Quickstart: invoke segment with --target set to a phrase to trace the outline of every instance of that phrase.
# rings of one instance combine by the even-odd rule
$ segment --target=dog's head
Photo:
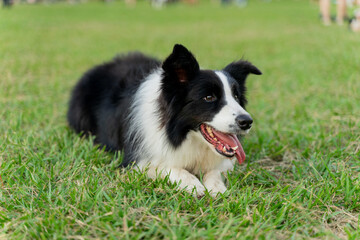
[[[249,62],[241,60],[230,64],[223,69],[218,71],[206,70],[200,70],[199,65],[193,54],[181,45],[175,45],[173,51],[170,55],[163,63],[163,75],[160,102],[160,109],[162,120],[166,129],[170,142],[176,147],[180,146],[190,131],[194,131],[200,134],[207,144],[218,153],[227,157],[233,157],[234,155],[238,158],[239,162],[243,161],[245,157],[238,139],[236,135],[243,135],[249,132],[253,121],[250,115],[245,109],[246,100],[245,95],[246,88],[245,83],[246,77],[251,73],[259,75],[262,73],[258,69]]]

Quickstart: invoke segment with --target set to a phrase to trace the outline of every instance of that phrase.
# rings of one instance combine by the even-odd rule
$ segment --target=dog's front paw
[[[207,184],[205,185],[211,196],[216,197],[218,193],[219,193],[223,194],[227,189],[225,185],[222,181],[217,181],[210,184]]]
[[[180,169],[174,168],[172,169],[167,169],[167,170],[163,172],[166,173],[169,178],[170,182],[175,182],[178,184],[178,188],[186,191],[196,197],[200,197],[205,195],[205,187],[204,187],[196,176],[190,173],[184,169]]]
[[[199,180],[195,178],[196,179],[191,179],[194,181],[189,180],[185,181],[180,184],[180,187],[184,189],[191,194],[196,197],[201,197],[205,195],[205,191],[206,191],[205,187],[201,184]]]
[[[219,172],[213,172],[206,174],[204,178],[204,184],[206,188],[211,196],[216,197],[218,193],[224,193],[227,189],[223,181]]]
[[[206,190],[204,186],[200,184],[196,184],[198,185],[189,185],[185,188],[184,188],[187,192],[191,194],[195,197],[201,197],[205,195],[205,192]]]

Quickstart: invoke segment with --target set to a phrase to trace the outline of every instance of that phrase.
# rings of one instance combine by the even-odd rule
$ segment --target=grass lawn
[[[0,9],[0,177],[0,239],[213,239],[360,239],[360,43],[360,35],[349,32],[346,25],[325,27],[319,23],[317,5],[308,1],[277,1],[267,2],[253,0],[247,8],[221,7],[217,2],[203,3],[197,6],[173,5],[161,10],[152,9],[147,3],[141,2],[134,8],[127,7],[122,3],[55,4],[51,5],[18,5],[10,9]],[[160,58],[167,57],[175,43],[182,43],[194,52],[203,67],[219,69],[231,61],[244,57],[252,62],[262,70],[263,76],[248,78],[249,111],[255,122],[252,132],[243,142],[248,161],[227,176],[229,188],[226,194],[215,199],[207,196],[199,200],[163,180],[152,181],[139,173],[125,173],[116,168],[121,159],[94,147],[90,139],[82,139],[69,129],[65,119],[70,91],[83,72],[93,65],[112,58],[116,53],[138,49]]]

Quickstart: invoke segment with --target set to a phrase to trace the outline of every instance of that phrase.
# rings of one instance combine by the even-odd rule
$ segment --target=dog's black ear
[[[171,79],[175,79],[181,83],[185,83],[189,81],[199,70],[199,65],[197,61],[191,52],[183,46],[179,44],[176,44],[173,49],[173,51],[167,59],[163,63],[162,67],[164,71],[166,77],[170,77]]]
[[[225,67],[223,70],[228,73],[236,80],[239,82],[243,82],[245,81],[247,76],[251,73],[256,75],[260,75],[262,74],[260,70],[249,62],[248,61],[240,60],[235,62],[234,62]]]

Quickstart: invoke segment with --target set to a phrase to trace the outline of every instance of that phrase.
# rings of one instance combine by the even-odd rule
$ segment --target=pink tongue
[[[241,144],[236,136],[237,135],[229,134],[225,134],[221,132],[219,132],[214,129],[213,130],[214,135],[222,142],[232,147],[238,146],[237,150],[235,151],[235,155],[239,163],[242,164],[245,160],[245,158],[246,156]]]

